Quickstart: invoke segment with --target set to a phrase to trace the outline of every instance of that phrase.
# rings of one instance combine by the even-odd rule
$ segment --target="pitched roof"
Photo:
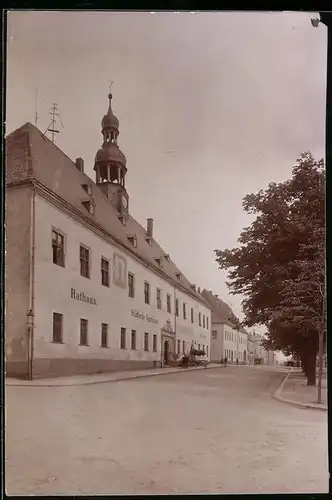
[[[106,232],[112,236],[131,252],[153,267],[166,277],[172,280],[175,286],[182,289],[208,307],[201,294],[193,290],[189,281],[181,272],[171,259],[163,259],[163,268],[155,261],[167,254],[152,237],[150,246],[146,240],[146,229],[141,225],[130,215],[125,226],[119,219],[117,211],[105,196],[102,191],[91,179],[87,174],[80,172],[73,161],[59,148],[53,143],[38,129],[30,123],[27,123],[10,134],[6,140],[6,165],[7,183],[15,183],[29,178],[33,178],[83,214],[99,224]],[[82,188],[83,184],[90,184],[92,192],[91,196],[95,204],[95,212],[92,216],[81,203],[87,199],[87,192]],[[137,247],[133,246],[127,237],[136,235]],[[176,275],[181,275],[181,281]]]
[[[230,306],[221,299],[211,291],[204,289],[202,292],[202,296],[205,300],[211,307],[211,319],[212,323],[225,323],[233,327],[235,326],[232,321],[232,317],[235,321],[239,321]],[[247,334],[246,330],[242,326],[239,330],[243,333]]]

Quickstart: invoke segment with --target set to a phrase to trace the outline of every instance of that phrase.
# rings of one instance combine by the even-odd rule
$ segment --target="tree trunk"
[[[315,386],[316,384],[316,356],[317,354],[315,349],[313,349],[308,353],[307,362],[307,368],[306,372],[307,380],[307,385],[311,386]]]

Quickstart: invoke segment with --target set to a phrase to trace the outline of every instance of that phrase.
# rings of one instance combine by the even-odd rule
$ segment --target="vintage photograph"
[[[5,223],[5,486],[7,495],[144,495],[328,493],[329,484],[327,421],[325,147],[328,27],[320,13],[298,12],[28,11],[7,11],[7,45],[5,143],[6,206]]]

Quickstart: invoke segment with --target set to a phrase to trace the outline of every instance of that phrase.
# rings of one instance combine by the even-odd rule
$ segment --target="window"
[[[150,284],[148,282],[144,282],[144,294],[145,302],[146,304],[150,304]]]
[[[156,292],[157,308],[161,310],[162,309],[161,296],[161,290],[157,288]]]
[[[128,295],[130,298],[134,298],[135,294],[134,277],[134,275],[133,274],[129,272],[128,275]]]
[[[161,258],[156,258],[155,260],[158,265],[162,268],[163,266],[163,259]]]
[[[102,257],[101,260],[101,275],[102,285],[108,287],[109,287],[109,261]]]
[[[155,333],[153,336],[153,352],[157,352],[157,336]]]
[[[63,315],[59,313],[53,313],[53,342],[56,343],[62,343],[63,341]]]
[[[53,259],[53,263],[59,266],[64,267],[64,236],[58,232],[54,230],[52,232],[52,245]]]
[[[149,349],[149,333],[144,333],[144,351],[148,351]]]
[[[199,326],[201,326],[201,313],[199,313]]]
[[[206,347],[206,356],[208,357],[209,354],[208,345]]]
[[[208,330],[209,328],[209,319],[210,318],[206,317],[206,326]]]
[[[136,248],[137,248],[137,239],[136,235],[132,235],[134,236],[127,236],[128,241]]]
[[[183,303],[183,318],[186,319],[186,303]]]
[[[177,353],[180,354],[181,343],[179,339],[177,342]]]
[[[212,330],[212,339],[216,339],[217,337],[217,330]]]
[[[200,344],[198,344],[198,350],[202,349],[201,348]]]
[[[80,248],[80,272],[81,276],[88,278],[90,278],[90,250],[85,247],[81,245]]]
[[[126,349],[126,330],[125,328],[121,328],[121,333],[120,344],[120,348],[122,349]]]
[[[87,194],[91,196],[92,194],[92,189],[90,184],[83,184],[82,187]]]
[[[95,213],[95,206],[94,202],[91,201],[93,200],[86,200],[88,201],[83,201],[82,203],[85,209],[92,215],[96,214]]]
[[[167,294],[167,312],[170,313],[171,313],[171,295],[169,294]]]
[[[227,340],[227,332],[225,330],[225,340]]]
[[[203,328],[205,328],[205,316],[203,313]]]
[[[108,324],[101,323],[101,347],[108,347]]]
[[[185,353],[185,341],[182,341],[182,352]]]
[[[179,315],[179,301],[177,298],[175,301],[175,311],[177,318]]]
[[[194,310],[195,309],[191,308],[191,323],[194,323]]]
[[[131,333],[131,348],[132,350],[136,350],[136,330],[132,330]]]
[[[87,346],[88,344],[88,320],[84,319],[81,318],[80,323],[80,345],[84,345]]]

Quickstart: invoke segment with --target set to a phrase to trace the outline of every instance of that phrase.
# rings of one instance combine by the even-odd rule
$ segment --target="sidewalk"
[[[6,378],[4,383],[8,386],[45,387],[52,387],[75,386],[88,385],[127,380],[176,373],[182,373],[196,370],[200,370],[216,368],[220,368],[220,364],[215,364],[211,363],[206,368],[202,367],[192,367],[187,369],[179,368],[160,368],[144,370],[136,370],[89,375],[79,375],[68,377],[61,377],[41,379],[36,379],[31,381],[14,378]]]
[[[322,382],[322,404],[317,404],[317,400],[318,386],[308,386],[305,375],[302,373],[301,369],[292,368],[289,373],[275,395],[276,399],[304,407],[325,410],[327,410],[327,378],[326,371],[323,375]]]

